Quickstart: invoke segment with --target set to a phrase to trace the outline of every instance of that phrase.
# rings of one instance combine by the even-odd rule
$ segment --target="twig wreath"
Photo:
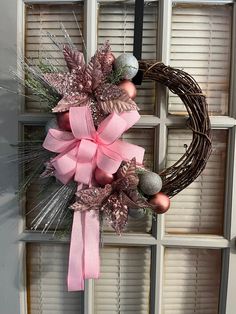
[[[42,147],[30,142],[23,144],[23,161],[31,171],[22,188],[27,188],[35,178],[40,177],[43,191],[51,184],[50,178],[55,181],[56,187],[31,210],[36,212],[31,227],[34,231],[43,226],[42,232],[47,232],[54,225],[55,231],[72,211],[71,228],[71,237],[68,276],[68,291],[84,290],[84,279],[99,277],[99,235],[101,218],[113,228],[120,235],[127,224],[129,216],[137,218],[137,212],[160,214],[166,212],[170,206],[170,198],[188,186],[203,170],[211,151],[211,133],[206,100],[199,86],[191,76],[183,71],[166,66],[162,63],[143,61],[139,63],[133,55],[125,53],[115,58],[107,41],[86,64],[82,53],[70,42],[64,45],[55,43],[60,49],[64,57],[68,70],[64,73],[48,59],[42,60],[37,64],[21,61],[24,77],[18,77],[18,81],[32,90],[33,94],[42,99],[56,116],[47,123],[46,128],[47,134]],[[164,85],[181,98],[189,114],[187,126],[193,131],[193,139],[185,154],[172,166],[158,174],[143,168],[144,148],[120,140],[121,136],[139,120],[138,106],[134,101],[137,91],[131,80],[142,71],[144,78],[154,80]],[[37,167],[31,165],[32,161],[37,163]]]
[[[177,194],[193,182],[201,173],[204,169],[208,160],[212,150],[211,135],[211,129],[208,112],[208,107],[205,96],[202,92],[201,88],[191,75],[181,70],[167,66],[160,62],[150,61],[141,61],[139,64],[140,68],[144,73],[144,78],[153,80],[162,84],[168,88],[173,93],[179,96],[185,106],[189,116],[187,123],[187,127],[192,130],[193,134],[192,141],[185,153],[175,164],[168,168],[163,170],[159,175],[161,176],[163,181],[162,192],[171,197]]]

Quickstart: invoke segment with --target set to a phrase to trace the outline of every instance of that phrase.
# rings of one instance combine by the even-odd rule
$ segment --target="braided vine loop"
[[[205,96],[202,92],[201,88],[191,75],[179,69],[173,68],[162,63],[153,61],[139,61],[140,70],[144,72],[144,79],[153,80],[165,86],[173,93],[179,96],[185,106],[188,113],[187,127],[192,130],[193,135],[191,143],[186,150],[185,154],[173,165],[165,169],[159,174],[162,178],[163,182],[162,192],[171,197],[177,194],[188,186],[201,174],[204,169],[212,151],[212,145],[211,128],[208,111],[208,107]]]

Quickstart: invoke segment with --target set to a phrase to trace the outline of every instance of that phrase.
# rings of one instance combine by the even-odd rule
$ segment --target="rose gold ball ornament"
[[[124,81],[121,81],[118,85],[121,89],[125,91],[131,99],[134,99],[136,97],[137,91],[135,86],[131,81],[127,80],[122,80]]]
[[[169,209],[170,205],[170,200],[168,196],[161,192],[155,194],[149,201],[150,204],[154,205],[154,211],[158,214],[162,214],[166,212]]]
[[[113,182],[114,178],[113,174],[109,174],[102,170],[98,168],[96,168],[95,171],[95,179],[99,185],[104,186],[107,184],[111,184]]]
[[[71,131],[71,128],[69,118],[69,111],[65,111],[67,112],[60,112],[56,114],[57,120],[58,125],[60,129],[67,131]]]

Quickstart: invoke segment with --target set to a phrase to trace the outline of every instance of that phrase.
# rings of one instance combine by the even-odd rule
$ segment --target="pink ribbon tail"
[[[83,232],[82,225],[83,227],[82,221],[83,217],[81,216],[85,213],[83,213],[76,211],[74,213],[72,229],[71,237],[70,250],[69,259],[68,276],[67,280],[68,284],[68,291],[77,291],[84,290],[84,267],[83,263],[84,259],[83,253],[84,254]]]
[[[84,236],[85,240],[84,247],[84,275],[85,279],[95,279],[99,278],[100,272],[100,267],[99,244],[99,212],[97,211],[92,210],[90,211],[86,211],[85,214],[85,231]]]
[[[84,279],[98,279],[100,272],[99,244],[99,213],[96,211],[91,211],[83,212],[75,211],[74,214],[72,229],[69,259],[68,278],[68,291],[77,291],[84,290]],[[80,185],[78,189],[81,189],[82,185]]]

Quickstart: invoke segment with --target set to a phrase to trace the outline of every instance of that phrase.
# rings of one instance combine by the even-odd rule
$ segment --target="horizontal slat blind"
[[[98,34],[98,45],[102,45],[107,40],[109,40],[115,56],[117,56],[125,52],[128,53],[133,53],[134,20],[134,5],[125,3],[113,3],[115,2],[107,4],[100,4],[99,11]],[[143,38],[142,55],[142,59],[156,59],[157,55],[157,29],[158,7],[156,2],[155,2],[145,6],[144,11]],[[155,83],[150,81],[143,81],[142,85],[138,89],[136,101],[140,108],[142,114],[154,114],[155,94]]]
[[[83,50],[81,34],[79,30],[73,13],[75,13],[81,32],[83,31],[83,8],[82,4],[55,4],[50,5],[44,4],[26,5],[25,32],[25,57],[36,64],[41,59],[47,58],[49,61],[61,70],[66,70],[65,63],[62,52],[52,42],[47,35],[47,32],[55,36],[55,41],[62,43],[66,43],[65,37],[60,25],[62,23],[75,46],[82,50]],[[27,99],[26,104],[26,110],[31,112],[44,111],[46,110],[46,105],[39,101]]]
[[[222,234],[223,222],[224,200],[224,189],[226,160],[227,140],[227,131],[223,130],[213,130],[213,151],[205,169],[201,175],[188,187],[171,199],[171,205],[170,210],[165,214],[166,228],[166,233],[193,233]],[[190,144],[192,137],[192,132],[187,130],[174,129],[170,129],[168,136],[167,161],[167,166],[171,165],[181,157],[185,151],[185,144]]]
[[[27,247],[27,271],[28,293],[28,308],[29,314],[78,314],[82,313],[82,300],[83,294],[80,292],[67,292],[67,269],[69,249],[68,245],[59,245],[55,244],[51,245],[41,244],[29,244]]]
[[[122,248],[106,247],[101,250],[101,278],[94,282],[95,287],[94,300],[94,314],[115,314],[119,313],[126,314],[145,314],[149,313],[149,302],[150,280],[150,248],[137,248],[133,247],[127,248]]]
[[[147,129],[149,128],[133,128],[129,130],[122,136],[122,139],[133,144],[143,147],[145,149],[144,162],[145,167],[149,169],[153,169],[154,157],[154,151],[155,133],[155,129],[153,128]]]
[[[226,115],[228,111],[229,77],[230,75],[230,65],[231,33],[232,7],[228,5],[175,5],[173,8],[172,22],[171,43],[170,65],[174,67],[180,68],[192,75],[200,85],[207,97],[210,114],[215,115]],[[169,106],[170,113],[187,113],[178,96],[170,93]]]
[[[221,270],[221,251],[216,250],[168,248],[165,250],[164,267],[163,302],[163,314],[218,314],[219,294]]]

